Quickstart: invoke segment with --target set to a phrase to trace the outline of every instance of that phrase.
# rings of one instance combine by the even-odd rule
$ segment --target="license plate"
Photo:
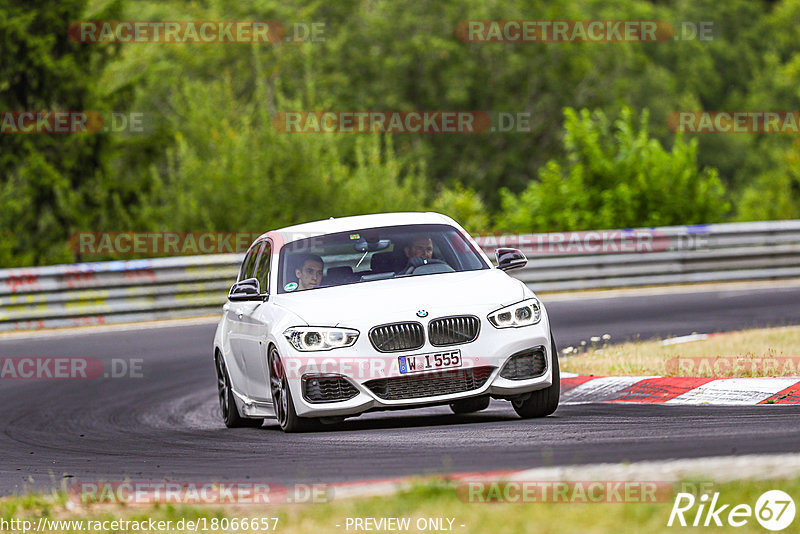
[[[462,359],[460,354],[460,350],[449,350],[432,353],[409,356],[400,356],[398,359],[400,374],[406,374],[420,372],[436,369],[459,368],[462,364]]]

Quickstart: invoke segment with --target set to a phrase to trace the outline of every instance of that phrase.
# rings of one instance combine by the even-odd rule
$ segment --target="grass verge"
[[[122,519],[135,520],[171,520],[174,524],[181,519],[216,518],[278,518],[276,532],[287,533],[330,533],[355,532],[353,526],[348,528],[347,519],[409,518],[408,532],[418,532],[417,523],[421,518],[439,518],[452,519],[452,533],[497,533],[508,534],[532,532],[548,533],[670,532],[677,528],[667,526],[677,492],[702,488],[703,493],[719,493],[718,504],[731,504],[721,516],[723,523],[734,505],[747,504],[754,509],[759,496],[769,490],[779,489],[787,493],[797,502],[800,497],[800,477],[778,480],[739,481],[717,484],[710,482],[687,481],[670,486],[670,491],[654,502],[598,503],[584,502],[571,493],[567,502],[549,503],[514,502],[470,503],[455,482],[443,480],[421,482],[393,496],[339,500],[321,504],[229,507],[189,506],[110,507],[106,505],[68,506],[65,494],[39,495],[0,499],[0,517],[6,521],[13,519],[37,521],[42,515],[51,519],[93,521]],[[725,524],[722,530],[734,530],[738,532],[764,532],[755,517],[750,517],[744,526],[734,529]],[[207,530],[217,532],[264,532],[264,529],[228,529]],[[684,514],[690,526],[698,509],[696,505]],[[56,532],[86,532],[76,528],[63,528]],[[677,530],[692,532],[709,530],[701,527],[696,529],[690,527]],[[800,520],[796,517],[788,531],[794,531]],[[142,532],[138,530],[121,528],[115,532]],[[188,532],[174,528],[171,532]]]
[[[661,341],[633,342],[588,349],[585,353],[564,356],[561,361],[562,371],[588,375],[617,376],[643,376],[650,375],[683,376],[744,377],[800,376],[800,327],[768,328],[710,335],[708,339],[664,346]]]

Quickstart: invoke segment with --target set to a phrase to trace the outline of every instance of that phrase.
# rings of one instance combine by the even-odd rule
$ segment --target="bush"
[[[678,134],[670,151],[665,150],[658,141],[649,137],[647,111],[637,120],[630,108],[623,108],[619,119],[612,123],[601,110],[592,114],[587,110],[576,111],[568,107],[565,111],[565,129],[564,144],[567,155],[564,164],[551,159],[538,173],[538,180],[532,181],[521,194],[516,195],[505,189],[501,191],[502,207],[495,223],[501,230],[518,232],[615,228],[703,223],[719,221],[729,209],[724,189],[714,169],[698,169],[696,140],[686,143]]]
[[[794,150],[788,150],[779,158],[780,162],[777,168],[771,171],[760,174],[752,183],[745,188],[738,204],[737,220],[745,221],[783,219],[795,219],[800,218],[800,155]]]
[[[465,187],[457,183],[455,187],[442,190],[434,200],[432,206],[433,211],[445,214],[453,218],[469,232],[473,234],[483,232],[489,229],[489,218],[486,207],[480,195],[473,190]]]
[[[347,135],[278,132],[271,123],[268,108],[277,105],[266,96],[248,100],[236,98],[230,78],[212,82],[187,82],[173,105],[185,113],[173,126],[177,131],[174,148],[169,151],[169,163],[162,173],[164,188],[159,194],[165,209],[161,217],[163,228],[176,231],[219,231],[260,232],[300,222],[338,216],[387,211],[421,211],[425,209],[429,189],[421,171],[421,164],[402,160],[394,152],[391,137],[374,134]],[[280,103],[290,109],[299,105]]]

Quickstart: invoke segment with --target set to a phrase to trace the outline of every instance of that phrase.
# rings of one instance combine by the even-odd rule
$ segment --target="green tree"
[[[791,136],[695,134],[677,137],[667,128],[666,118],[676,110],[800,109],[799,0],[671,0],[573,0],[439,1],[355,0],[347,2],[259,0],[252,2],[161,0],[66,0],[62,2],[0,0],[0,109],[85,109],[146,113],[151,127],[145,135],[0,135],[0,266],[70,261],[65,239],[72,231],[258,230],[320,217],[396,209],[434,209],[451,214],[473,231],[485,230],[487,216],[511,229],[629,226],[726,220],[730,211],[745,219],[795,216],[799,202]],[[530,132],[434,135],[293,135],[276,132],[270,122],[276,111],[317,110],[475,110],[531,113]],[[76,44],[67,38],[68,23],[77,20],[277,20],[292,31],[294,23],[325,22],[324,42],[264,44]],[[657,42],[465,43],[455,32],[460,21],[527,19],[667,20],[681,33],[683,23],[713,22],[712,39]],[[583,111],[565,121],[563,108],[597,111],[587,123]],[[760,192],[775,200],[759,212]],[[722,185],[737,205],[728,211]],[[647,110],[651,119],[646,126],[637,118]]]
[[[738,206],[737,220],[752,221],[776,219],[795,219],[800,218],[800,154],[797,149],[799,143],[795,142],[794,147],[786,151],[778,157],[779,163],[775,169],[762,173],[746,186],[742,193]]]
[[[152,168],[163,188],[149,203],[164,207],[156,216],[163,226],[173,230],[193,231],[200,230],[259,232],[304,221],[329,217],[398,210],[421,211],[427,206],[429,188],[424,178],[422,162],[401,158],[395,153],[391,137],[372,134],[351,136],[332,134],[294,134],[281,132],[273,126],[269,109],[300,106],[285,100],[279,84],[270,92],[262,83],[255,98],[237,96],[234,81],[230,76],[224,75],[217,80],[209,82],[190,80],[182,83],[168,100],[168,104],[181,112],[168,118],[175,137],[167,156],[168,164],[161,170],[157,165]],[[260,54],[252,52],[252,69],[261,69]]]
[[[611,122],[603,112],[576,111],[568,107],[565,111],[565,132],[564,143],[567,156],[564,164],[551,159],[539,172],[539,180],[533,182],[518,196],[507,190],[502,191],[502,209],[496,223],[500,229],[519,232],[532,231],[573,230],[702,223],[718,221],[728,210],[730,205],[724,200],[725,191],[714,169],[697,169],[697,141],[685,143],[680,136],[676,137],[671,150],[667,151],[657,140],[650,138],[648,131],[648,114],[645,110],[640,119],[628,108],[623,108],[620,119]]]
[[[470,233],[481,233],[489,230],[489,215],[488,210],[479,194],[473,190],[459,184],[452,187],[443,189],[436,197],[431,206],[434,211],[448,215],[457,221]]]
[[[101,211],[115,188],[105,171],[109,138],[103,134],[24,134],[0,133],[0,231],[3,235],[0,250],[0,266],[10,266],[69,261],[73,258],[67,247],[69,233],[83,227],[91,227],[93,218]],[[58,2],[38,1],[0,2],[0,107],[2,111],[102,110],[109,104],[106,96],[101,93],[96,82],[114,50],[107,47],[86,48],[67,39],[68,24],[83,17],[86,1],[68,0]],[[112,2],[99,16],[113,18],[118,12],[118,4]]]

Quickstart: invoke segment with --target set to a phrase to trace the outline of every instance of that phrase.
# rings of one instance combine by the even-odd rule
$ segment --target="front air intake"
[[[480,326],[480,321],[477,317],[471,316],[456,316],[437,319],[431,321],[428,327],[429,337],[430,343],[434,346],[445,346],[469,343],[473,341],[477,338]]]
[[[371,329],[369,333],[369,338],[371,343],[375,349],[381,352],[392,352],[417,349],[423,346],[425,339],[423,326],[417,322],[402,322],[377,326]]]
[[[489,366],[475,368],[441,371],[412,376],[370,380],[363,385],[369,389],[378,397],[385,400],[401,400],[454,394],[478,389],[484,386],[495,367]]]
[[[350,399],[358,395],[358,389],[343,377],[339,375],[303,375],[302,380],[302,390],[304,399],[311,403],[340,402]]]
[[[516,354],[510,357],[500,372],[501,377],[512,380],[521,380],[533,378],[543,375],[546,370],[546,363],[545,350],[543,345],[535,348],[526,350]]]

